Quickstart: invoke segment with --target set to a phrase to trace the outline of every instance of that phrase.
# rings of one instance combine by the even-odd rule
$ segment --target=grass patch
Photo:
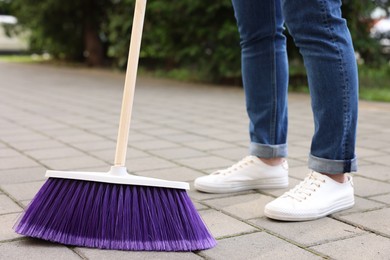
[[[365,100],[375,101],[390,102],[390,64],[386,65],[386,64],[376,68],[369,67],[365,65],[359,65],[359,95],[360,99]],[[290,66],[290,92],[301,92],[308,93],[306,74],[303,65],[298,63],[294,63],[294,66]]]
[[[359,65],[359,79],[360,87],[359,91],[360,99],[374,101],[390,102],[390,64],[384,65],[377,68],[372,68],[365,65]],[[182,81],[201,82],[209,82],[210,80],[205,79],[204,75],[200,75],[199,72],[190,70],[185,68],[178,68],[170,70],[163,70],[158,68],[150,69],[152,70],[140,66],[139,71],[141,75],[145,75],[157,77],[169,78]],[[294,92],[309,93],[305,70],[302,63],[292,61],[290,64],[290,82],[289,91]],[[30,55],[7,55],[0,55],[0,61],[9,62],[32,63],[37,63],[50,62],[50,64],[54,64],[65,65],[59,61],[51,59],[50,55],[38,55],[34,54]],[[242,80],[237,80],[222,82],[223,83],[235,85],[239,85]]]
[[[371,68],[363,65],[359,66],[359,77],[360,87],[359,91],[360,99],[376,101],[390,102],[390,64],[388,65],[384,65],[378,68]]]
[[[39,55],[35,54],[29,55],[28,54],[24,55],[11,55],[8,54],[4,55],[0,55],[0,61],[5,62],[25,63],[36,63],[43,62],[47,61],[51,59],[49,55]]]
[[[378,89],[373,88],[369,89],[360,89],[359,94],[360,99],[374,101],[390,102],[390,89]]]

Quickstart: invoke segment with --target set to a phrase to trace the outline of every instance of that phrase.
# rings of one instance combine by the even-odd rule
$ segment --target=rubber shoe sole
[[[265,208],[264,212],[266,217],[277,220],[286,221],[307,221],[319,219],[340,211],[342,211],[353,207],[355,203],[353,197],[352,199],[348,198],[335,204],[328,208],[318,212],[313,213],[299,214],[294,214],[282,213],[278,211],[274,211],[267,208]]]
[[[273,178],[254,180],[249,183],[245,183],[241,182],[237,183],[232,183],[234,182],[229,183],[219,184],[213,183],[213,185],[208,185],[204,183],[200,183],[195,181],[194,185],[197,190],[208,193],[228,193],[244,191],[256,189],[264,190],[267,189],[276,189],[287,188],[289,183],[288,182],[288,176],[284,177],[278,178]]]

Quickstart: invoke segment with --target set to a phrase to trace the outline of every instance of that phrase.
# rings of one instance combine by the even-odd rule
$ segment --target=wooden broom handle
[[[136,0],[133,22],[127,66],[121,111],[118,134],[115,158],[115,166],[125,166],[127,149],[129,134],[132,111],[134,96],[137,72],[141,42],[147,0]]]

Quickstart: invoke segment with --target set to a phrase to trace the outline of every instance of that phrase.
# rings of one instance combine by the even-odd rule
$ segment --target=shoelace
[[[325,181],[324,179],[320,179],[319,177],[315,175],[314,175],[312,171],[305,179],[294,188],[291,190],[285,193],[285,196],[289,196],[294,199],[300,202],[307,199],[307,197],[312,195],[312,193],[316,192],[321,186]]]
[[[240,169],[242,169],[254,163],[252,156],[247,156],[235,164],[230,167],[226,169],[220,170],[213,173],[212,174],[212,175],[216,175],[220,174],[224,175],[228,175],[233,173]]]

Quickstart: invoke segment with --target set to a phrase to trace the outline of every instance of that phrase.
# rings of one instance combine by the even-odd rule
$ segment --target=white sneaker
[[[352,177],[348,175],[348,180],[344,183],[337,182],[325,175],[313,171],[299,184],[292,189],[273,201],[267,204],[264,211],[266,216],[273,219],[288,221],[301,221],[317,219],[342,210],[350,208],[354,205],[354,191]]]
[[[256,156],[248,156],[229,168],[214,172],[207,176],[203,176],[196,179],[194,185],[197,190],[210,193],[224,193],[235,192],[254,189],[263,189],[286,188],[288,185],[288,166],[287,161],[284,160],[282,164],[277,166],[271,166],[264,163]]]

